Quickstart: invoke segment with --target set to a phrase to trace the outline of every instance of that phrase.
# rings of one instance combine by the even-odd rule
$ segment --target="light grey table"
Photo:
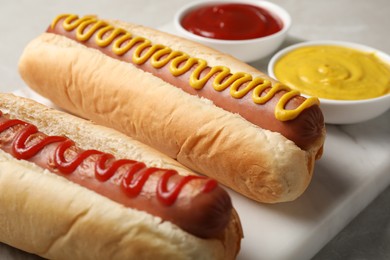
[[[26,87],[17,72],[18,59],[25,45],[33,38],[45,30],[49,22],[56,14],[68,12],[83,14],[97,14],[101,17],[119,19],[159,28],[171,23],[175,10],[189,1],[183,0],[157,1],[149,0],[129,0],[95,1],[89,0],[79,1],[73,0],[63,1],[41,0],[29,1],[25,0],[17,1],[10,1],[0,0],[0,30],[2,34],[0,42],[0,92],[10,92]],[[390,22],[390,2],[386,0],[374,0],[370,1],[360,0],[273,0],[284,7],[292,16],[293,24],[286,44],[296,40],[342,40],[365,44],[390,54],[390,38],[389,34]],[[314,260],[331,259],[390,259],[390,214],[390,189],[388,188],[364,210],[344,229],[314,256]],[[33,259],[38,258],[4,245],[0,244],[0,259]],[[264,69],[268,59],[253,63],[259,68]],[[381,118],[390,118],[389,111]]]

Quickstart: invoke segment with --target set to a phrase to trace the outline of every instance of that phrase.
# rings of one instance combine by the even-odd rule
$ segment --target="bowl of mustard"
[[[330,41],[308,41],[289,46],[275,54],[268,64],[268,72],[270,76],[293,89],[297,90],[305,96],[315,96],[319,98],[321,107],[324,114],[325,122],[331,124],[349,124],[362,122],[377,117],[390,109],[390,56],[379,50],[363,45],[354,42]]]

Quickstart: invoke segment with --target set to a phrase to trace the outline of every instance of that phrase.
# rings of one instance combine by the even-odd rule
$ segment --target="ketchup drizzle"
[[[128,164],[132,164],[136,163],[136,161],[130,160],[125,159],[115,160],[114,156],[110,154],[104,153],[105,154],[101,154],[100,158],[97,162],[95,168],[95,176],[98,180],[103,182],[109,180],[116,172],[120,167],[125,165]],[[112,161],[110,166],[107,166],[107,161],[110,161],[108,160]]]
[[[128,170],[122,180],[122,184],[121,186],[122,188],[128,196],[132,197],[136,197],[141,192],[142,188],[151,174],[157,171],[157,169],[155,168],[151,168],[147,169],[144,163],[138,162],[136,163],[135,163],[133,167]]]
[[[97,154],[102,154],[102,152],[95,150],[86,150],[79,153],[72,159],[68,162],[65,158],[65,151],[75,145],[73,141],[69,139],[66,139],[59,144],[55,151],[55,159],[54,161],[57,167],[60,171],[60,172],[65,174],[69,174],[75,171],[78,166],[86,159],[92,155]]]
[[[168,183],[169,179],[176,173],[172,170],[169,171],[166,171],[162,177],[160,182],[159,182],[157,187],[158,193],[157,191],[158,198],[161,202],[167,205],[170,205],[172,200],[176,197],[177,197],[180,191],[184,185],[193,179],[194,179],[198,176],[186,176],[189,178],[184,178],[177,182],[169,191],[168,187]]]
[[[34,134],[38,133],[38,129],[34,126],[26,123],[20,120],[10,120],[4,122],[0,124],[0,131],[2,132],[7,129],[14,126],[21,124],[26,127],[22,130],[15,136],[12,148],[12,155],[18,159],[22,159],[26,160],[32,157],[36,154],[47,145],[54,142],[58,142],[63,140],[63,137],[47,138],[42,139],[39,143],[34,144],[28,147],[25,146],[27,139]],[[2,114],[0,112],[0,117]]]
[[[96,150],[88,150],[76,149],[76,156],[68,160],[65,158],[65,154],[68,149],[75,146],[74,142],[68,138],[63,136],[48,136],[39,131],[36,126],[18,119],[9,119],[5,118],[5,121],[0,122],[0,133],[19,124],[25,127],[19,130],[13,138],[12,145],[12,154],[15,158],[20,159],[27,160],[35,155],[49,144],[58,143],[53,156],[55,165],[60,173],[65,174],[72,174],[89,156],[98,156],[94,168],[96,179],[102,182],[107,181],[112,178],[120,167],[129,166],[121,181],[120,187],[128,197],[133,198],[139,195],[151,175],[157,172],[164,172],[159,178],[156,187],[156,196],[161,203],[167,206],[173,205],[185,185],[193,180],[201,179],[205,180],[203,188],[201,192],[206,193],[211,191],[218,186],[215,180],[200,176],[180,176],[177,171],[157,168],[154,167],[148,168],[144,163],[126,159],[122,159],[116,160],[113,155]],[[28,140],[35,134],[40,134],[40,139],[27,147]],[[0,110],[0,117],[4,115]],[[173,177],[176,180],[170,182]]]

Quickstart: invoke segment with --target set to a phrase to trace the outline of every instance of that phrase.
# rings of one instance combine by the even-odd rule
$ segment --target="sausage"
[[[179,175],[177,171],[157,168],[148,168],[144,163],[133,160],[121,159],[116,159],[113,155],[95,150],[84,150],[80,148],[71,140],[63,136],[48,136],[38,130],[36,126],[17,119],[11,119],[0,111],[0,149],[12,155],[17,159],[30,161],[41,167],[66,178],[71,181],[92,190],[125,206],[144,211],[176,224],[184,230],[196,236],[203,238],[219,237],[229,222],[232,208],[231,200],[226,191],[219,186],[215,180],[195,175],[183,176]]]
[[[47,32],[62,35],[87,46],[96,49],[113,58],[131,63],[140,69],[150,73],[179,88],[190,94],[209,99],[216,105],[232,113],[237,113],[250,122],[264,129],[280,133],[302,149],[309,150],[323,134],[324,128],[324,119],[317,98],[305,98],[298,93],[278,83],[273,84],[269,79],[254,77],[247,73],[231,73],[228,68],[210,67],[202,60],[191,57],[179,51],[173,51],[163,45],[155,44],[142,37],[134,36],[122,29],[113,27],[107,23],[92,16],[80,18],[74,15],[64,15],[53,21]],[[190,83],[193,78],[199,79],[194,84]],[[264,101],[258,102],[253,99],[260,99],[266,97]],[[212,86],[214,82],[222,83],[216,87]],[[177,72],[172,72],[172,66]],[[220,86],[225,83],[230,83],[225,86]]]

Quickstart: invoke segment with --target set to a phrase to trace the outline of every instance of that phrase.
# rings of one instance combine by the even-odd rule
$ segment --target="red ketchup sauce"
[[[174,170],[169,170],[157,168],[148,168],[144,163],[126,159],[116,160],[113,155],[95,150],[86,150],[78,149],[77,155],[73,159],[67,160],[65,154],[68,149],[75,146],[74,141],[62,136],[48,136],[38,131],[37,127],[33,125],[17,119],[3,119],[0,122],[0,134],[10,128],[20,125],[24,126],[15,136],[12,142],[12,149],[11,154],[16,158],[22,160],[28,160],[38,154],[42,149],[51,144],[56,144],[56,146],[53,158],[47,158],[47,161],[53,161],[58,172],[64,175],[72,174],[87,158],[93,155],[98,155],[95,166],[95,178],[101,182],[107,181],[114,176],[120,167],[127,166],[126,171],[121,181],[120,187],[128,197],[133,198],[139,195],[150,176],[157,172],[163,172],[156,185],[156,196],[161,203],[167,206],[171,205],[175,202],[184,186],[193,180],[203,179],[205,181],[201,192],[206,193],[211,191],[219,185],[215,180],[200,176],[181,176]],[[38,135],[42,136],[39,139],[35,138],[31,144],[26,145],[32,137]],[[173,176],[176,180],[173,184],[168,182]],[[0,110],[0,117],[3,115]]]
[[[216,238],[222,235],[230,220],[232,205],[230,197],[226,191],[213,179],[201,176],[182,176],[176,170],[148,167],[142,162],[126,159],[117,159],[111,154],[96,150],[85,150],[77,146],[74,141],[64,136],[49,136],[39,131],[35,125],[18,119],[11,119],[0,111],[0,149],[19,160],[25,160],[86,188],[127,207],[143,211],[159,217],[165,221],[170,221],[189,233],[202,238]]]
[[[249,4],[231,3],[226,4],[206,5],[193,10],[186,14],[181,21],[182,26],[187,30],[197,35],[209,38],[229,40],[244,40],[257,38],[267,36],[275,33],[279,31],[283,28],[283,23],[279,18],[263,8]]]

